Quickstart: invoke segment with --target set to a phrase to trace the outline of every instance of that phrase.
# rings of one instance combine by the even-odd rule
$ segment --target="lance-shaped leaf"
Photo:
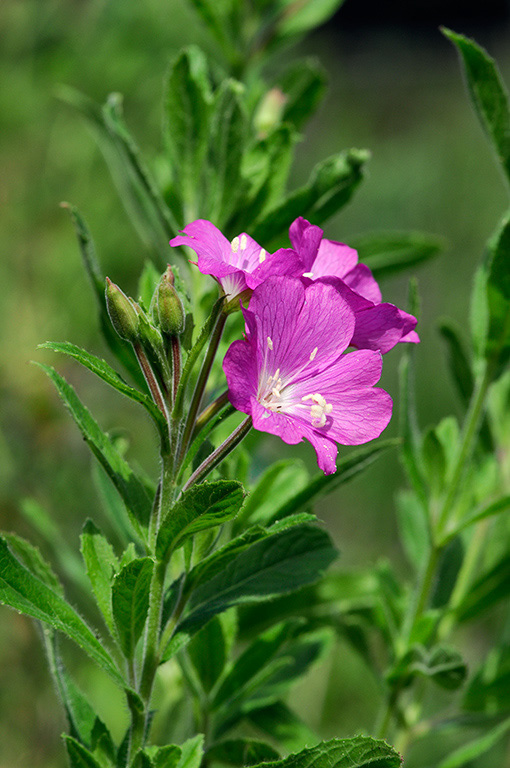
[[[85,220],[81,215],[76,207],[65,202],[60,205],[68,211],[74,226],[85,270],[89,278],[97,304],[101,331],[111,351],[138,384],[146,389],[146,384],[135,356],[131,345],[122,341],[113,329],[106,307],[105,296],[105,277],[99,265],[92,236]]]
[[[211,120],[206,168],[206,181],[207,193],[205,203],[206,217],[221,227],[231,216],[248,187],[248,182],[241,176],[241,165],[248,132],[248,121],[241,98],[244,87],[237,81],[229,79],[224,81],[215,94]],[[236,193],[232,194],[234,188]]]
[[[505,218],[496,236],[489,244],[488,260],[485,273],[486,277],[487,325],[487,337],[485,351],[485,356],[496,368],[497,374],[502,370],[510,358],[510,213]]]
[[[217,481],[193,486],[181,496],[178,500],[168,511],[161,525],[157,539],[156,550],[157,557],[162,560],[168,558],[172,551],[183,545],[186,539],[201,531],[214,527],[230,520],[237,514],[243,503],[244,493],[242,485],[235,481]]]
[[[276,510],[280,510],[289,499],[295,498],[296,494],[308,484],[308,473],[303,462],[293,459],[288,459],[276,462],[263,472],[250,492],[246,500],[242,510],[235,524],[237,528],[248,520],[252,523],[264,523],[274,518]]]
[[[176,233],[178,226],[172,214],[164,201],[150,172],[141,156],[139,149],[124,122],[122,111],[122,96],[117,93],[110,94],[106,103],[102,108],[92,100],[72,88],[64,87],[60,89],[60,97],[83,115],[93,129],[99,146],[105,158],[122,201],[142,241],[159,260],[162,267],[166,265],[168,254],[167,244],[170,237]]]
[[[389,439],[372,444],[353,451],[343,459],[337,462],[337,471],[332,475],[317,474],[307,486],[299,491],[277,508],[271,517],[271,521],[278,520],[305,509],[322,497],[333,492],[341,485],[350,480],[365,469],[386,450],[399,444],[399,440]]]
[[[127,659],[132,659],[138,641],[142,633],[148,613],[151,581],[154,564],[152,558],[138,558],[127,564],[115,578],[112,589],[112,608],[113,618],[122,650]]]
[[[444,250],[446,246],[445,240],[437,236],[420,232],[383,231],[370,233],[350,239],[349,245],[358,251],[360,261],[366,264],[377,278],[381,279],[396,274],[425,262],[436,256]]]
[[[510,179],[510,113],[508,101],[508,95],[495,61],[488,55],[486,51],[473,41],[448,29],[443,29],[443,33],[456,47],[462,61],[469,91],[476,113],[484,130],[489,138],[496,152],[504,172]]]
[[[277,206],[267,213],[252,229],[252,236],[258,242],[268,243],[287,231],[290,225],[297,217],[302,216],[314,224],[320,224],[338,211],[348,202],[362,178],[363,167],[369,156],[368,152],[364,150],[351,149],[339,153],[319,163],[314,169],[307,184],[292,193]]]
[[[438,768],[467,768],[472,765],[476,759],[480,757],[494,747],[501,739],[505,737],[510,730],[510,718],[507,719],[490,729],[489,732],[465,744],[453,752],[439,764]]]
[[[75,359],[120,393],[141,404],[149,413],[156,424],[162,437],[166,437],[167,427],[163,414],[150,397],[127,384],[122,378],[107,362],[83,349],[69,342],[47,342],[37,346],[43,348],[62,353]]]
[[[310,768],[313,764],[313,768],[401,768],[401,756],[390,746],[386,742],[363,736],[358,736],[350,739],[334,739],[320,743],[309,749],[305,749],[298,753],[278,761],[258,764],[267,768]]]
[[[232,606],[266,599],[289,592],[316,581],[336,556],[336,552],[327,533],[314,526],[298,525],[258,541],[242,551],[208,582],[203,583],[192,592],[188,605],[188,614],[177,628],[178,632],[194,633],[212,617]]]
[[[281,77],[277,84],[285,99],[282,115],[282,122],[291,123],[299,131],[306,122],[315,112],[324,95],[326,87],[326,75],[325,71],[318,62],[312,59],[307,59],[294,63]]]
[[[117,558],[110,544],[97,527],[91,520],[87,520],[81,536],[81,550],[90,582],[99,608],[111,633],[114,629],[112,610],[112,586],[113,578],[119,567]]]
[[[205,56],[199,48],[191,46],[180,53],[171,67],[165,99],[166,135],[175,186],[183,200],[185,223],[196,216],[198,209],[198,195],[202,194],[201,179],[207,152],[212,104],[212,96],[207,63]]]
[[[421,456],[420,449],[421,437],[417,419],[415,400],[414,371],[412,353],[407,349],[399,364],[400,396],[401,401],[400,410],[400,430],[403,439],[402,454],[402,460],[409,478],[418,497],[426,508],[427,502],[427,495],[421,462]]]
[[[65,734],[63,736],[70,764],[70,768],[102,768],[101,764],[87,748],[73,737]]]
[[[72,386],[51,367],[44,364],[37,363],[47,374],[56,386],[58,392],[82,433],[85,440],[109,476],[125,503],[132,523],[138,534],[142,534],[140,524],[147,525],[149,520],[152,504],[145,486],[118,452],[110,439],[101,429],[88,410],[81,402]]]
[[[73,640],[121,686],[124,682],[109,654],[98,640],[94,633],[77,613],[64,599],[25,568],[9,549],[5,539],[0,537],[0,602],[57,629]]]
[[[46,562],[37,548],[27,541],[20,537],[14,534],[4,534],[4,538],[10,550],[21,563],[25,567],[37,578],[49,587],[56,593],[64,598],[64,590],[59,580],[50,565]]]

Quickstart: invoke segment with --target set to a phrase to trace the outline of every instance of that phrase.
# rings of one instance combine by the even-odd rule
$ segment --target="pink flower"
[[[419,338],[414,329],[416,325],[416,318],[392,304],[383,303],[379,287],[370,270],[366,265],[358,263],[358,255],[355,250],[344,244],[323,238],[323,230],[319,227],[311,224],[301,216],[292,223],[289,231],[291,243],[304,265],[303,278],[334,285],[356,314],[356,324],[351,344],[359,348],[377,349],[384,353],[388,351],[399,342],[419,342]]]
[[[170,242],[171,246],[185,245],[193,249],[198,257],[198,268],[204,274],[210,274],[218,280],[229,302],[244,292],[255,288],[270,275],[301,275],[303,267],[300,260],[292,249],[280,249],[273,254],[269,253],[245,233],[241,233],[230,242],[211,222],[199,219],[186,225],[181,235],[174,237]]]
[[[348,445],[361,444],[378,437],[391,418],[392,400],[386,392],[374,386],[380,378],[382,362],[381,353],[369,350],[361,350],[343,354],[351,342],[355,326],[355,313],[335,288],[319,281],[305,286],[300,279],[285,277],[270,277],[255,289],[248,309],[243,309],[246,325],[246,339],[235,341],[228,349],[223,365],[228,384],[230,402],[239,410],[251,415],[255,429],[280,436],[287,444],[297,444],[305,437],[315,448],[319,466],[327,475],[336,471],[337,443]]]

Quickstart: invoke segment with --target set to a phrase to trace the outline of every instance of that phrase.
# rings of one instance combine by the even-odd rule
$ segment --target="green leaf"
[[[40,552],[35,546],[15,534],[4,534],[3,536],[10,550],[21,563],[26,568],[37,578],[49,587],[56,593],[64,598],[64,591],[62,585],[49,564],[45,561]]]
[[[109,629],[113,634],[114,624],[112,610],[112,586],[113,578],[119,567],[118,560],[110,544],[97,527],[91,520],[87,520],[81,536],[81,550],[90,582],[99,608]]]
[[[202,628],[191,640],[187,648],[187,653],[200,681],[201,685],[205,692],[209,693],[217,682],[224,669],[227,657],[225,637],[222,623],[219,617],[215,617]]]
[[[378,279],[383,279],[421,264],[440,254],[446,247],[445,240],[437,236],[426,233],[414,231],[381,231],[366,234],[350,239],[350,245],[358,251],[360,261],[367,265]]]
[[[448,319],[440,321],[439,328],[440,332],[447,345],[449,360],[449,365],[452,376],[462,400],[466,406],[469,402],[473,391],[474,383],[473,374],[471,368],[462,338],[460,330],[452,320]]]
[[[435,428],[431,427],[423,435],[421,450],[422,465],[432,498],[438,498],[444,487],[447,464],[442,444],[437,435]]]
[[[286,233],[291,223],[299,216],[305,217],[313,224],[320,224],[332,216],[348,202],[362,178],[363,167],[369,156],[368,152],[364,150],[351,149],[339,153],[319,163],[313,170],[309,180],[305,185],[292,193],[278,205],[256,222],[252,229],[252,236],[258,242],[268,243],[281,235]]]
[[[283,75],[278,82],[278,86],[284,95],[285,102],[281,121],[290,123],[299,131],[306,122],[315,112],[324,95],[326,88],[326,72],[319,63],[312,59],[306,59],[294,63]]]
[[[399,444],[400,440],[390,439],[372,444],[350,452],[346,457],[337,462],[337,471],[331,475],[325,475],[321,473],[315,476],[308,485],[282,504],[274,513],[271,518],[272,521],[281,519],[301,510],[305,509],[322,497],[333,492],[341,485],[347,482],[360,473],[371,464],[386,450]]]
[[[122,107],[122,96],[117,93],[110,94],[105,105],[101,107],[92,100],[72,88],[61,86],[59,96],[67,103],[76,109],[87,121],[92,128],[125,208],[143,243],[150,248],[162,268],[166,265],[168,258],[168,239],[178,231],[177,223],[162,197],[152,176],[141,155],[137,145],[124,123]]]
[[[319,737],[291,710],[282,701],[264,708],[247,713],[247,719],[253,723],[258,729],[264,732],[290,752],[298,751],[319,741]]]
[[[142,633],[148,613],[151,581],[154,563],[150,557],[134,559],[125,566],[115,578],[112,590],[112,609],[113,617],[122,650],[127,659],[132,659],[138,641]]]
[[[243,503],[244,493],[242,485],[236,481],[220,481],[204,483],[194,486],[187,490],[167,512],[160,527],[156,545],[156,555],[161,560],[167,560],[171,553],[181,546],[190,537],[201,531],[220,525],[235,517]]]
[[[214,745],[207,753],[208,760],[217,761],[223,764],[234,766],[251,766],[263,762],[267,762],[277,760],[280,756],[273,747],[264,742],[252,739],[239,738],[235,739],[223,741]]]
[[[414,493],[410,491],[404,490],[398,493],[396,506],[400,538],[408,560],[417,573],[421,573],[426,563],[430,548],[430,537],[429,524],[426,511]]]
[[[124,502],[109,479],[108,475],[101,465],[97,461],[93,461],[91,465],[92,480],[100,500],[103,511],[108,521],[117,535],[122,545],[125,548],[134,536],[129,520]]]
[[[202,763],[204,738],[203,734],[199,734],[189,739],[181,745],[181,756],[177,768],[200,768],[201,762]]]
[[[145,748],[144,752],[149,757],[151,768],[176,768],[182,756],[182,751],[180,747],[176,745],[167,745],[162,747],[152,746]]]
[[[411,352],[407,349],[401,359],[399,367],[400,393],[400,430],[403,440],[401,456],[405,469],[420,502],[427,508],[428,504],[428,496],[426,491],[421,462],[421,454],[420,449],[421,437],[416,414],[414,379],[414,370]]]
[[[262,600],[292,591],[315,581],[336,556],[336,552],[327,533],[313,526],[298,525],[256,542],[242,551],[209,581],[200,585],[193,591],[188,604],[189,613],[177,628],[179,632],[195,633],[213,616],[235,605]]]
[[[107,473],[126,504],[131,522],[139,535],[142,533],[140,525],[148,525],[152,504],[145,487],[126,462],[120,455],[109,438],[100,428],[88,410],[80,401],[71,385],[67,382],[51,367],[44,364],[37,363],[47,374],[56,386],[58,392],[75,421],[92,451]]]
[[[329,741],[320,743],[315,746],[275,762],[259,764],[271,768],[310,768],[313,764],[313,768],[401,768],[401,756],[391,747],[383,741],[363,736],[357,736],[350,739],[333,739]]]
[[[72,639],[122,687],[124,682],[110,656],[85,622],[65,600],[27,570],[11,552],[4,538],[0,536],[0,602],[18,611],[41,621],[53,627]]]
[[[167,146],[170,158],[175,187],[184,202],[184,223],[196,217],[199,209],[198,195],[202,193],[201,180],[207,153],[212,103],[212,96],[206,58],[202,51],[196,46],[191,46],[179,53],[171,68],[165,98],[166,130]]]
[[[64,734],[63,736],[70,764],[70,768],[102,768],[101,764],[97,761],[91,752],[83,745],[71,736]]]
[[[476,523],[494,516],[499,515],[510,510],[510,495],[505,495],[495,501],[491,502],[488,504],[483,504],[461,519],[457,527],[451,534],[453,536],[457,535],[461,531]]]
[[[510,729],[510,717],[493,728],[487,733],[477,738],[457,749],[441,762],[438,768],[462,768],[465,766],[469,766],[479,757],[483,755],[499,742],[506,735]]]
[[[248,521],[263,524],[275,517],[276,510],[305,487],[308,481],[308,473],[303,462],[293,459],[277,461],[263,472],[250,492],[236,521],[236,528]]]
[[[483,574],[473,583],[456,611],[456,617],[459,622],[472,620],[502,600],[507,599],[510,593],[510,558],[505,556],[488,572]]]
[[[430,651],[425,653],[422,658],[414,662],[411,667],[413,671],[429,678],[439,686],[448,690],[454,690],[460,687],[464,682],[467,676],[467,667],[465,662],[459,652],[454,649],[441,646],[437,646]]]
[[[108,346],[117,359],[122,363],[133,379],[142,387],[146,387],[145,382],[131,345],[121,340],[113,328],[108,314],[105,299],[105,278],[97,260],[94,243],[89,229],[86,222],[76,207],[65,202],[60,205],[68,211],[74,226],[86,272],[89,278],[96,300],[98,309],[100,328]]]
[[[305,0],[301,2],[295,2],[295,0],[284,0],[284,2],[280,2],[282,9],[281,16],[276,28],[276,34],[278,38],[286,38],[300,35],[321,25],[328,21],[341,6],[345,0]]]
[[[510,711],[510,644],[491,649],[482,665],[470,682],[463,700],[463,708],[471,712],[483,712],[489,716]]]
[[[508,101],[508,95],[495,61],[488,55],[486,51],[473,41],[448,29],[442,29],[443,33],[456,47],[462,61],[471,99],[481,125],[493,145],[506,176],[510,178],[510,113]]]
[[[495,367],[498,374],[510,359],[510,214],[507,214],[496,236],[489,244],[488,258],[486,276],[486,288],[488,315],[487,341],[485,351],[485,356]]]
[[[462,537],[458,536],[450,540],[448,544],[443,550],[440,557],[435,584],[431,599],[431,606],[434,608],[441,608],[447,605],[457,580],[458,575],[464,559],[464,545]]]
[[[62,353],[75,359],[120,393],[141,404],[150,414],[157,426],[162,437],[166,437],[167,427],[166,422],[162,413],[149,396],[128,385],[112,367],[105,361],[69,342],[47,342],[37,346],[43,348]]]
[[[241,83],[229,78],[223,81],[215,94],[208,140],[209,144],[206,165],[206,182],[207,192],[204,203],[205,217],[222,227],[235,211],[248,186],[247,181],[241,177],[241,167],[244,148],[247,142],[248,122],[241,99],[244,89]],[[232,194],[234,188],[236,193]]]

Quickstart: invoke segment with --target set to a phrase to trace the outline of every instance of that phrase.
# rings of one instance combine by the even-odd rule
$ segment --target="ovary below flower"
[[[255,429],[280,436],[286,443],[295,444],[305,438],[314,446],[320,468],[328,475],[336,470],[337,443],[351,445],[364,443],[379,436],[390,420],[393,402],[386,392],[374,386],[380,378],[382,361],[380,353],[367,349],[344,354],[351,341],[355,325],[355,314],[333,286],[317,283],[305,287],[300,279],[272,276],[254,290],[248,309],[243,309],[246,325],[246,338],[232,343],[223,362],[228,384],[230,401],[239,410],[251,415]]]
[[[229,241],[216,226],[206,220],[199,219],[186,225],[181,234],[170,241],[171,246],[185,245],[193,249],[198,257],[197,267],[204,274],[210,274],[219,282],[228,302],[233,301],[242,294],[253,289],[271,275],[301,275],[303,267],[300,260],[292,249],[280,249],[271,255],[247,234],[243,232]]]

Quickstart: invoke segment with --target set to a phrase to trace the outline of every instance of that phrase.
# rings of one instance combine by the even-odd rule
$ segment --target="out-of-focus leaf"
[[[467,675],[467,667],[465,662],[459,652],[454,649],[439,646],[434,648],[421,659],[414,662],[412,666],[413,670],[429,678],[438,685],[443,688],[450,690],[454,690],[461,686],[465,680]]]
[[[496,236],[489,244],[489,258],[487,266],[487,279],[488,333],[485,356],[496,368],[496,374],[500,373],[510,358],[510,213],[504,220],[500,229]]]
[[[206,58],[203,52],[196,46],[190,46],[179,53],[170,70],[165,99],[166,129],[166,136],[174,183],[184,204],[184,224],[196,218],[201,205],[197,195],[203,194],[203,188],[199,181],[202,177],[207,154],[212,104],[213,100]]]
[[[484,573],[471,585],[469,590],[456,610],[456,617],[459,622],[467,621],[476,618],[486,610],[492,607],[500,601],[506,599],[510,593],[510,558],[504,556],[488,573]]]
[[[144,753],[150,761],[150,768],[176,768],[182,756],[182,751],[180,747],[176,745],[166,745],[162,747],[154,746],[145,747]]]
[[[125,566],[114,579],[112,590],[112,612],[113,618],[122,650],[127,659],[132,659],[138,641],[141,636],[145,623],[149,606],[150,586],[154,564],[151,558],[140,558],[134,560]]]
[[[459,521],[459,524],[452,535],[456,535],[461,531],[474,524],[488,518],[510,511],[510,495],[506,495],[488,504],[483,504]]]
[[[362,178],[363,167],[369,156],[366,150],[351,149],[339,153],[319,163],[313,170],[309,180],[304,186],[293,192],[277,206],[263,216],[261,220],[256,222],[252,229],[252,235],[257,242],[269,243],[285,233],[293,221],[300,216],[307,218],[312,224],[320,224],[332,216],[348,202]]]
[[[325,71],[318,62],[312,59],[306,59],[294,63],[283,75],[277,84],[285,98],[284,108],[282,114],[282,121],[291,123],[298,131],[302,128],[307,120],[314,114],[324,94],[326,86],[326,75]]]
[[[464,545],[461,537],[457,536],[456,538],[452,539],[442,552],[437,571],[437,575],[430,605],[434,608],[440,608],[444,606],[448,603],[457,579],[458,574],[464,558]]]
[[[439,498],[444,486],[447,463],[442,444],[438,438],[434,427],[431,427],[424,433],[421,447],[422,465],[432,498]]]
[[[91,520],[87,520],[81,536],[81,550],[90,582],[98,605],[109,629],[113,634],[114,628],[111,597],[113,578],[119,567],[118,561],[111,545]]]
[[[151,501],[145,487],[126,462],[120,455],[109,438],[100,428],[86,407],[82,404],[71,385],[67,382],[51,367],[44,364],[37,363],[47,374],[56,386],[58,392],[83,435],[91,450],[106,471],[125,503],[132,523],[138,534],[142,535],[141,525],[147,525],[150,517],[151,507]]]
[[[453,321],[449,319],[445,319],[440,322],[439,327],[440,332],[447,345],[449,358],[450,370],[458,391],[464,403],[468,405],[473,389],[474,383],[472,371],[461,335],[460,330]]]
[[[267,707],[247,713],[247,719],[263,732],[282,745],[286,751],[295,752],[320,741],[319,737],[292,711],[282,701]]]
[[[12,554],[4,538],[0,538],[0,602],[53,627],[72,639],[122,687],[124,682],[109,654],[84,621],[66,601],[24,567],[20,561]]]
[[[510,645],[505,645],[491,649],[483,664],[471,680],[465,694],[463,701],[463,708],[471,712],[483,712],[490,716],[510,711]]]
[[[150,414],[157,426],[162,436],[166,437],[167,426],[162,412],[146,394],[128,385],[121,377],[107,362],[79,347],[69,342],[47,342],[37,346],[43,348],[62,353],[75,359],[120,393],[141,404]]]
[[[357,736],[350,739],[335,739],[325,742],[321,742],[312,748],[306,749],[275,762],[258,764],[267,768],[308,768],[312,765],[316,768],[401,768],[401,756],[392,748],[386,742],[363,736]]]
[[[219,616],[215,617],[192,638],[187,648],[187,653],[205,691],[210,692],[222,673],[227,659],[224,631],[221,620]]]
[[[407,473],[418,498],[426,509],[428,501],[421,464],[421,457],[420,450],[421,436],[417,421],[414,391],[414,369],[410,350],[406,350],[402,357],[399,368],[400,390],[400,430],[403,439],[402,454],[402,459]]]
[[[156,546],[156,554],[159,559],[167,559],[170,553],[183,544],[187,538],[199,532],[222,524],[235,517],[243,503],[244,493],[242,485],[235,481],[221,481],[202,483],[192,487],[183,493],[176,503],[167,511],[160,528]]]
[[[308,481],[308,473],[304,464],[300,461],[290,459],[276,462],[263,472],[250,492],[246,500],[242,510],[236,522],[237,526],[248,521],[252,523],[263,523],[274,518],[276,509],[280,508],[288,499],[294,497],[297,491],[301,491]]]
[[[343,4],[344,0],[281,0],[278,4],[281,8],[281,15],[276,28],[276,34],[277,38],[284,38],[296,36],[303,34],[325,23]]]
[[[473,41],[448,29],[442,29],[443,33],[456,47],[462,61],[469,91],[474,108],[483,128],[495,149],[503,170],[510,179],[510,113],[508,101],[508,95],[495,61],[488,55],[486,51]]]
[[[270,745],[258,740],[238,738],[217,743],[207,752],[207,759],[224,764],[234,766],[250,766],[261,763],[278,760],[280,756],[276,750]]]
[[[276,509],[270,520],[278,520],[307,508],[318,499],[335,491],[339,486],[352,479],[366,468],[387,449],[399,445],[400,441],[395,439],[387,439],[352,451],[343,459],[337,462],[337,471],[331,475],[317,474],[309,484]]]
[[[225,80],[215,94],[208,139],[208,147],[206,179],[207,194],[204,203],[205,217],[214,222],[221,228],[229,219],[243,197],[249,183],[242,177],[241,170],[243,151],[247,141],[248,125],[247,117],[241,99],[244,87],[236,80]]]
[[[84,265],[93,289],[97,304],[101,331],[109,348],[129,373],[133,380],[146,391],[146,384],[131,345],[121,340],[113,329],[107,310],[105,299],[105,278],[97,260],[94,243],[89,229],[86,222],[76,207],[65,202],[60,205],[68,211],[74,226]]]
[[[430,537],[429,524],[426,511],[414,492],[403,490],[398,494],[396,505],[400,538],[409,562],[417,573],[421,573],[430,550]]]
[[[443,238],[426,233],[420,232],[381,231],[350,238],[349,245],[358,251],[360,261],[367,265],[378,279],[382,279],[409,269],[427,261],[443,252],[447,246]]]
[[[122,96],[117,93],[110,94],[105,105],[101,107],[92,100],[72,88],[62,86],[59,96],[83,115],[93,129],[99,146],[105,158],[122,201],[142,241],[159,260],[160,266],[165,267],[168,257],[168,239],[177,232],[178,227],[171,212],[164,201],[150,172],[141,156],[139,149],[124,122],[122,110]]]
[[[202,761],[204,749],[203,750],[204,738],[203,734],[198,734],[180,745],[181,751],[181,756],[177,768],[199,768]]]
[[[470,766],[477,758],[482,756],[500,741],[507,734],[510,729],[510,718],[504,721],[493,728],[487,733],[477,738],[457,749],[441,762],[438,768],[462,768],[465,766]]]

